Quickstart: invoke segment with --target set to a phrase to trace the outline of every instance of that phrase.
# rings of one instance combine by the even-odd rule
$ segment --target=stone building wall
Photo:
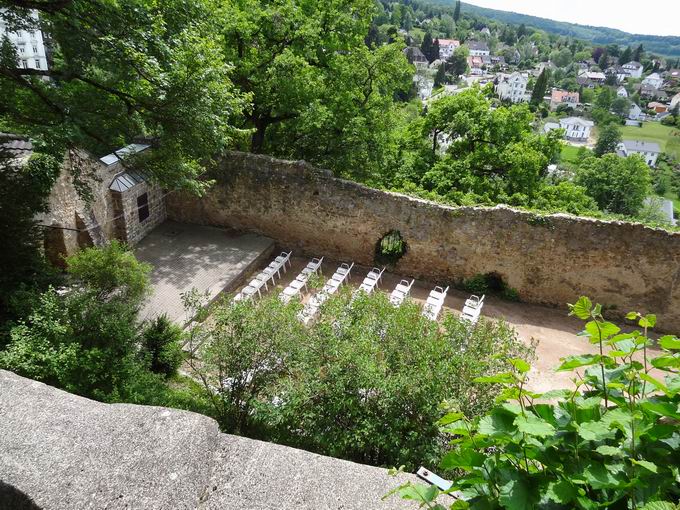
[[[561,214],[541,216],[504,207],[450,207],[393,193],[371,189],[359,184],[335,178],[302,162],[281,161],[268,157],[232,152],[222,160],[216,173],[217,183],[203,199],[182,193],[167,196],[168,217],[178,221],[251,230],[272,237],[300,253],[323,255],[368,265],[372,264],[377,241],[391,229],[399,230],[408,245],[408,251],[393,269],[398,273],[426,279],[436,283],[455,283],[479,273],[498,273],[525,301],[553,305],[564,309],[581,295],[587,295],[619,314],[632,310],[658,313],[660,329],[680,330],[680,234],[629,223],[579,218]]]
[[[152,230],[166,219],[166,210],[163,190],[157,185],[143,182],[122,193],[112,192],[117,217],[121,217],[118,232],[118,238],[124,240],[133,246],[142,239]],[[149,215],[144,221],[139,222],[139,209],[137,199],[146,192],[148,198]]]

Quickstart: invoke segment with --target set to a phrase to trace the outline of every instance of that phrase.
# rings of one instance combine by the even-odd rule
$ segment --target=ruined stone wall
[[[580,295],[587,295],[621,314],[633,309],[658,314],[660,327],[665,330],[680,330],[680,234],[627,223],[578,218],[566,215],[540,216],[507,208],[450,207],[393,193],[371,189],[356,183],[335,178],[304,163],[277,160],[264,156],[232,153],[223,158],[216,176],[218,182],[204,198],[178,193],[167,197],[168,217],[179,221],[252,230],[274,238],[300,253],[327,256],[368,265],[373,263],[376,242],[391,229],[398,229],[408,244],[408,251],[395,267],[396,272],[440,283],[455,283],[479,273],[497,273],[527,301],[558,306],[564,309]]]

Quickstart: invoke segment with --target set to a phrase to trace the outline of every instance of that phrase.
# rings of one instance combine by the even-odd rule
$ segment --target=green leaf
[[[572,305],[570,304],[568,305],[570,309],[570,315],[574,315],[580,319],[585,320],[590,318],[590,313],[592,308],[592,304],[591,300],[587,297],[581,296],[576,303]]]
[[[469,448],[462,449],[449,452],[442,458],[440,465],[443,469],[459,468],[468,470],[474,467],[481,467],[486,459],[485,455]]]
[[[455,412],[457,413],[449,413],[442,417],[438,422],[439,425],[447,425],[451,423],[459,420],[462,418],[464,418],[464,414],[459,412]]]
[[[656,324],[656,315],[652,314],[648,314],[640,318],[639,325],[641,327],[653,328]]]
[[[654,473],[658,473],[658,467],[653,463],[649,461],[643,460],[638,460],[631,458],[631,462],[636,465],[639,465],[650,471]]]
[[[529,371],[531,367],[530,366],[527,362],[520,358],[511,358],[508,360],[520,373],[525,373]]]
[[[423,503],[429,503],[433,501],[437,498],[439,491],[437,487],[433,485],[426,486],[421,484],[409,484],[399,489],[399,494],[402,499],[411,500]]]
[[[622,450],[616,447],[605,445],[601,445],[595,449],[596,452],[606,456],[617,457],[621,457],[625,454]]]
[[[680,340],[676,336],[670,335],[666,335],[658,339],[659,345],[663,348],[667,349],[672,350],[680,349]]]
[[[657,357],[651,360],[651,363],[654,367],[662,369],[667,369],[669,368],[676,369],[680,368],[680,357],[676,354],[669,354]]]
[[[639,375],[641,379],[651,384],[657,388],[657,389],[662,391],[666,394],[668,394],[668,388],[662,382],[648,374],[642,372]]]
[[[596,463],[592,462],[586,467],[583,472],[587,482],[595,489],[599,489],[616,488],[622,483],[610,473],[602,463]]]
[[[529,489],[524,481],[520,479],[513,479],[500,487],[499,503],[505,508],[509,510],[523,510],[533,507],[532,499],[530,494]]]
[[[680,374],[673,374],[665,376],[665,381],[667,389],[669,396],[673,396],[680,392]]]
[[[658,501],[648,503],[641,508],[641,510],[677,510],[678,507],[674,503],[663,501],[665,502]]]
[[[610,322],[602,321],[591,321],[585,324],[585,328],[587,332],[591,337],[593,341],[603,340],[608,338],[619,333],[620,330],[621,329],[614,324]]]
[[[572,370],[576,368],[593,365],[599,363],[602,358],[600,355],[587,354],[585,355],[575,355],[562,358],[563,363],[557,368],[557,371],[565,371]]]
[[[592,441],[598,441],[609,437],[613,437],[614,433],[607,424],[601,421],[590,421],[577,425],[578,434],[585,440]]]
[[[626,314],[625,318],[629,320],[633,320],[637,318],[638,317],[638,313],[636,312],[630,312]]]
[[[567,480],[562,480],[557,482],[550,482],[547,489],[546,494],[547,498],[558,504],[566,504],[572,501],[577,495],[577,491]]]
[[[640,402],[640,408],[657,415],[676,419],[680,419],[679,405],[677,403],[669,402],[665,402],[655,399],[651,399]]]
[[[522,411],[522,407],[518,404],[514,402],[505,402],[500,406],[504,409],[515,415],[519,415]]]
[[[532,414],[525,415],[527,416],[519,415],[514,422],[520,432],[539,437],[548,437],[554,435],[555,431],[554,426],[545,420]]]
[[[514,416],[506,413],[495,410],[490,414],[480,419],[477,429],[478,433],[485,435],[496,437],[512,434],[517,430],[514,424]]]

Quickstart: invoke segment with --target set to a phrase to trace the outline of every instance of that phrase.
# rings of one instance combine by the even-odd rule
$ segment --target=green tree
[[[141,335],[140,353],[144,362],[152,372],[170,376],[175,375],[183,360],[183,356],[181,344],[183,339],[182,329],[170,321],[166,315],[161,315],[154,319],[146,326]]]
[[[198,0],[189,4],[172,0],[160,3],[144,0],[137,2],[102,2],[95,5],[85,0],[27,3],[20,0],[9,0],[0,14],[0,18],[9,29],[44,30],[50,34],[54,55],[49,69],[33,69],[16,65],[19,58],[15,48],[6,41],[0,53],[0,117],[5,129],[28,135],[40,143],[39,151],[61,160],[68,149],[83,148],[98,154],[105,154],[138,136],[150,138],[154,147],[137,165],[153,175],[165,185],[201,191],[206,184],[196,179],[204,170],[212,155],[225,148],[238,135],[233,123],[245,106],[244,98],[235,90],[231,80],[232,67],[226,63],[218,42],[216,7],[213,3]],[[74,179],[89,171],[87,166],[75,166]],[[39,19],[34,18],[27,7],[39,11]]]
[[[609,153],[615,153],[619,144],[622,139],[620,129],[615,124],[611,123],[603,126],[600,129],[597,142],[594,150],[594,154],[599,157]]]
[[[632,60],[640,63],[644,55],[644,51],[643,44],[638,45],[632,55]]]
[[[433,41],[431,32],[428,30],[425,34],[422,42],[420,47],[422,52],[428,60],[431,63],[436,57],[433,58]]]
[[[449,71],[456,77],[463,75],[467,72],[468,66],[468,62],[469,50],[466,45],[462,45],[455,49],[452,55],[448,58]]]
[[[224,429],[347,459],[377,465],[407,465],[412,468],[441,456],[445,442],[434,423],[442,400],[447,399],[464,409],[471,416],[477,416],[492,405],[495,392],[471,393],[473,377],[496,373],[506,368],[505,358],[529,351],[504,322],[480,321],[472,331],[453,314],[446,315],[440,325],[424,318],[420,306],[410,301],[397,308],[393,307],[385,294],[360,295],[351,301],[350,292],[329,299],[314,324],[305,328],[297,318],[300,303],[284,305],[274,295],[254,303],[224,304],[217,307],[210,323],[202,328],[209,337],[201,354],[204,363],[196,368],[205,385],[213,390],[213,404]]]
[[[113,242],[105,248],[89,248],[67,259],[70,284],[66,290],[59,292],[51,289],[42,294],[29,316],[11,329],[11,341],[6,350],[0,353],[0,366],[24,376],[50,384],[84,396],[105,400],[118,398],[125,385],[145,371],[136,361],[136,351],[138,330],[137,313],[148,289],[148,266],[137,261],[132,253],[119,243]]]
[[[548,83],[549,73],[545,67],[541,72],[534,86],[531,97],[531,102],[534,104],[538,104],[542,102],[546,92]]]
[[[630,216],[634,216],[641,210],[644,201],[651,191],[651,178],[649,168],[641,157],[637,155],[622,158],[614,154],[606,154],[599,158],[591,157],[583,161],[576,171],[575,183],[586,188],[589,195],[595,200],[602,211]]]
[[[434,81],[434,85],[433,85],[435,88],[443,86],[446,82],[446,79],[445,64],[443,63],[439,65]]]
[[[460,18],[461,12],[461,1],[459,0],[456,3],[453,17],[456,23],[457,22],[458,22]]]
[[[618,61],[619,65],[623,65],[631,61],[632,59],[633,51],[629,45],[621,54]]]
[[[623,119],[627,117],[630,110],[631,104],[628,98],[624,97],[617,97],[612,101],[611,108],[611,112]]]

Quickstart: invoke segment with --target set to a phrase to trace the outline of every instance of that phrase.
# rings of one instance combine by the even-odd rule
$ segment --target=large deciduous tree
[[[384,144],[383,136],[389,123],[394,94],[409,90],[412,69],[401,52],[402,42],[369,49],[364,42],[375,5],[371,0],[311,1],[302,3],[290,0],[270,4],[254,0],[247,0],[236,4],[226,4],[221,12],[220,23],[223,27],[224,50],[227,61],[234,63],[232,78],[242,92],[251,98],[251,105],[246,114],[243,127],[252,131],[249,149],[254,152],[264,152],[284,157],[303,158],[316,164],[330,167],[340,173],[370,172],[378,166]]]
[[[201,0],[189,3],[173,0],[158,2],[147,0],[63,0],[32,2],[9,0],[7,9],[0,12],[0,17],[11,30],[44,30],[49,36],[54,53],[48,69],[31,69],[20,66],[16,49],[5,38],[0,55],[0,116],[5,128],[29,135],[37,142],[38,149],[60,157],[67,149],[84,148],[101,155],[142,135],[151,139],[155,149],[143,164],[164,184],[200,189],[200,184],[195,179],[211,156],[227,145],[236,133],[232,126],[244,103],[230,81],[230,69],[216,35],[214,3]],[[30,9],[38,9],[37,18]]]

